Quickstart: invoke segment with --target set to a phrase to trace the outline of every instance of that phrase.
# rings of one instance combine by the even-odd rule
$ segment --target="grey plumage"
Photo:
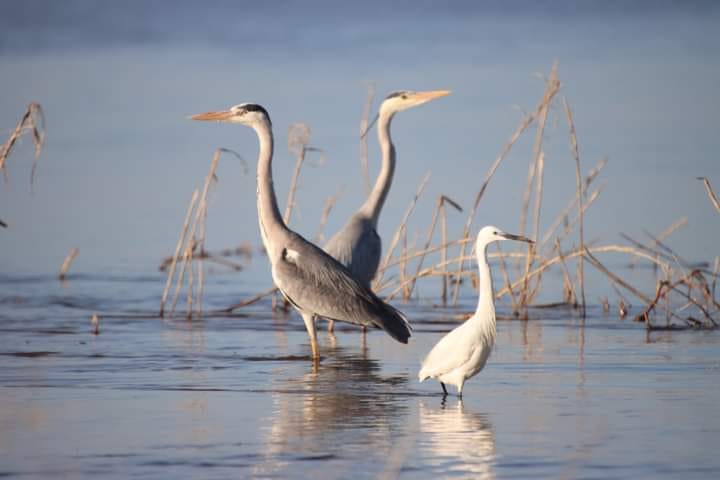
[[[394,115],[398,112],[427,102],[433,99],[448,95],[450,91],[417,92],[406,90],[389,93],[382,103],[376,118],[377,122],[378,140],[382,153],[382,161],[381,168],[373,188],[365,202],[341,230],[334,235],[325,246],[325,250],[347,268],[356,280],[369,289],[371,283],[377,272],[381,258],[382,246],[381,239],[377,232],[377,226],[380,214],[389,191],[395,171],[396,151],[391,139],[390,126]],[[333,331],[333,322],[330,318],[328,330]]]
[[[402,343],[407,343],[411,329],[406,317],[396,309],[380,300],[371,290],[356,280],[344,266],[319,248],[293,232],[285,243],[285,247],[278,262],[273,264],[273,275],[280,290],[298,310],[327,318],[369,327],[380,328]]]
[[[271,266],[273,279],[278,288],[302,315],[311,341],[312,356],[316,361],[319,357],[314,319],[318,315],[336,320],[383,329],[400,342],[407,343],[410,333],[410,325],[404,315],[377,297],[369,288],[353,278],[349,270],[322,250],[288,228],[279,213],[272,177],[273,134],[269,116],[264,108],[255,104],[239,104],[225,111],[205,113],[193,116],[194,120],[217,121],[245,125],[253,128],[257,134],[260,145],[257,168],[257,196],[258,218],[261,235]]]
[[[381,239],[370,220],[363,215],[355,214],[342,229],[335,234],[325,245],[324,250],[349,270],[351,274],[359,283],[368,288],[378,269],[381,257],[382,245]]]

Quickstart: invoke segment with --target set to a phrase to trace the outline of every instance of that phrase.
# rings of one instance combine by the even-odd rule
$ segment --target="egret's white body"
[[[488,245],[494,241],[507,240],[515,240],[533,243],[527,238],[506,233],[493,226],[486,226],[478,233],[475,248],[479,272],[480,289],[477,309],[470,318],[447,334],[436,344],[423,361],[418,377],[421,382],[428,378],[434,378],[439,380],[446,394],[445,384],[455,385],[461,397],[464,383],[483,369],[494,347],[496,338],[496,321],[492,278],[486,256]]]

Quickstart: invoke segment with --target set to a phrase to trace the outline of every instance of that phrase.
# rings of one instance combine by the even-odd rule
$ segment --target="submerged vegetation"
[[[457,306],[460,288],[467,281],[476,288],[478,280],[474,269],[467,268],[470,261],[468,246],[476,229],[476,212],[496,172],[524,135],[534,135],[521,209],[519,234],[533,237],[537,242],[521,252],[495,252],[489,257],[499,263],[503,278],[495,296],[508,300],[515,317],[528,319],[531,307],[562,306],[574,308],[578,316],[585,317],[587,267],[604,277],[616,293],[619,316],[625,318],[632,305],[626,294],[644,306],[634,320],[644,323],[647,329],[715,329],[718,325],[720,307],[716,295],[720,258],[716,258],[712,266],[691,264],[668,247],[665,241],[673,232],[687,224],[686,218],[678,220],[657,236],[647,233],[651,242],[646,244],[624,235],[627,244],[600,244],[585,239],[584,224],[589,207],[596,203],[606,184],[596,184],[607,162],[604,158],[585,171],[570,100],[563,96],[556,63],[544,79],[545,88],[535,109],[525,115],[487,171],[467,215],[462,231],[456,239],[450,236],[447,225],[447,206],[461,214],[465,212],[462,206],[448,195],[440,195],[429,217],[429,226],[422,245],[408,236],[408,223],[430,179],[430,171],[424,176],[392,237],[386,239],[386,252],[373,284],[374,289],[387,300],[418,298],[417,284],[425,279],[439,279],[439,306]],[[242,265],[226,260],[227,255],[240,254],[248,261],[252,258],[252,249],[248,244],[216,254],[207,253],[204,248],[207,195],[222,150],[217,150],[201,193],[194,192],[174,255],[163,262],[162,269],[169,267],[167,284],[160,310],[162,316],[178,260],[182,263],[171,308],[173,312],[186,277],[187,315],[200,315],[204,259],[241,271]],[[545,187],[546,153],[543,148],[550,111],[561,111],[567,127],[568,156],[563,166],[574,171],[575,193],[547,227],[543,228],[543,192]],[[288,196],[284,220],[289,221],[295,202],[296,186],[307,152],[320,152],[322,162],[324,155],[321,149],[309,146],[310,128],[296,123],[289,133],[289,148],[297,160]],[[655,274],[655,293],[651,294],[614,272],[598,257],[610,253],[623,256],[628,265],[634,266],[641,262],[651,266]],[[369,185],[366,132],[375,90],[371,84],[360,124],[361,137],[360,160],[365,188]],[[562,276],[562,289],[557,300],[546,305],[537,302],[551,268]],[[328,216],[341,191],[327,198],[314,241],[321,241]],[[228,307],[227,312],[241,308],[278,292],[273,287],[260,294]],[[711,202],[720,214],[720,206],[709,181],[701,177]],[[605,311],[610,311],[610,299],[602,300]],[[189,224],[193,211],[196,219]],[[563,165],[559,158],[553,165]]]

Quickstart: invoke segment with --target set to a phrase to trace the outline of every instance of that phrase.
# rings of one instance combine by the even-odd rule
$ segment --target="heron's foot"
[[[333,320],[329,320],[328,323],[328,330],[327,328],[328,333],[334,333],[334,326],[335,322]]]
[[[440,382],[441,388],[442,386],[443,393],[443,397],[447,397],[448,393],[448,392],[444,383],[442,382]]]

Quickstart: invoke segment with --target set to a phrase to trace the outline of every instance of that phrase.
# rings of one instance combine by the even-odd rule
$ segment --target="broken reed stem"
[[[269,289],[261,293],[242,301],[227,308],[223,310],[223,311],[228,313],[240,308],[251,305],[266,297],[274,295],[279,289],[274,286]]]
[[[607,245],[597,247],[585,248],[586,252],[599,253],[617,253],[634,254],[638,255],[652,263],[658,264],[663,269],[669,268],[668,265],[656,259],[654,256],[633,248],[622,245]],[[561,261],[561,256],[557,256],[544,261],[528,274],[531,278],[543,272],[551,266]],[[562,255],[562,259],[572,259],[583,254],[581,250],[577,249]],[[504,288],[495,294],[497,299],[510,293]],[[524,278],[521,278],[512,283],[512,288],[516,288],[523,283]]]
[[[69,269],[73,261],[77,256],[79,252],[78,248],[72,247],[62,264],[59,272],[58,276],[60,280],[64,280]]]
[[[364,187],[366,195],[370,193],[371,185],[369,174],[369,161],[367,132],[369,125],[370,114],[375,95],[375,84],[369,81],[366,99],[363,108],[360,125],[360,161]]]
[[[185,218],[172,260],[168,274],[168,276],[164,290],[161,298],[159,315],[161,318],[164,314],[164,308],[172,282],[174,276],[179,255],[185,240],[191,216],[197,202],[199,195],[199,191],[196,189],[193,193]]]
[[[314,243],[318,244],[324,243],[325,239],[323,233],[325,227],[329,218],[330,213],[335,204],[344,192],[344,187],[340,187],[335,194],[330,196],[325,200],[321,217],[317,231],[314,237]]]
[[[703,181],[707,194],[711,202],[719,214],[720,212],[720,203],[717,198],[707,177],[697,177],[697,179]]]
[[[214,153],[201,193],[195,191],[189,207],[168,277],[168,281],[161,302],[160,315],[164,315],[164,308],[168,293],[174,277],[175,263],[179,260],[183,262],[176,284],[176,288],[171,305],[171,314],[174,312],[188,267],[190,269],[188,276],[189,282],[192,282],[192,261],[194,257],[196,248],[201,245],[200,258],[205,256],[204,250],[205,228],[208,206],[208,198],[211,185],[217,179],[216,172],[222,153],[230,153],[240,160],[244,165],[244,171],[247,172],[247,164],[241,156],[232,150],[221,148],[217,148]],[[187,286],[189,290],[188,307],[188,316],[192,317],[192,283]],[[189,223],[193,210],[195,214],[191,226]],[[199,240],[196,234],[199,226],[201,233]],[[179,251],[183,251],[182,257],[178,259]],[[197,204],[197,208],[193,207]],[[197,302],[201,305],[201,301]]]
[[[570,213],[576,206],[578,199],[577,190],[575,190],[573,198],[566,207],[555,219],[547,229],[541,241],[538,242],[539,248],[546,244],[553,236],[555,231],[565,219],[566,220]],[[607,163],[607,160],[601,160],[584,179],[585,190],[587,190],[597,176]],[[584,203],[591,203],[590,197],[596,197],[603,190],[607,183],[606,181],[586,199]]]
[[[505,255],[503,254],[499,241],[497,247],[498,250],[501,269],[506,288],[510,294],[511,304],[513,313],[516,314],[519,312],[518,303],[516,299],[514,291],[511,284],[510,279],[505,260]]]
[[[31,187],[34,183],[34,179],[36,171],[37,161],[44,145],[45,139],[45,119],[42,107],[39,103],[31,102],[28,106],[25,112],[6,142],[0,149],[0,170],[2,170],[7,182],[6,161],[19,138],[26,132],[30,132],[32,136],[35,149],[30,181]]]
[[[404,214],[400,224],[393,237],[390,246],[381,266],[379,269],[374,282],[373,282],[375,286],[379,285],[382,279],[382,275],[385,269],[388,265],[396,247],[399,241],[402,230],[406,225],[408,220],[414,209],[419,198],[422,194],[430,177],[430,172],[427,172],[421,181],[415,194]]]
[[[538,116],[545,105],[551,101],[557,91],[548,96],[546,90],[535,112],[525,116],[516,130],[511,136],[509,140],[504,146],[500,153],[491,166],[479,191],[476,196],[463,230],[463,238],[469,238],[470,232],[474,219],[476,211],[488,185],[499,165],[508,154],[521,135],[525,132]],[[456,283],[453,293],[453,305],[456,305],[459,292],[460,284]],[[462,245],[460,255],[461,258],[465,256],[465,244]],[[464,267],[464,262],[460,262],[460,272],[462,272]]]
[[[542,198],[543,183],[544,163],[544,152],[540,150],[535,162],[535,177],[536,181],[535,190],[535,206],[533,214],[533,238],[537,239],[539,235],[539,223]],[[529,281],[527,278],[527,274],[534,262],[536,248],[536,244],[527,244],[527,253],[524,272],[526,280],[523,285],[520,302],[521,306],[525,307],[531,302]],[[538,129],[544,128],[544,124],[548,110],[545,110],[545,116],[541,117],[541,121],[538,125]]]
[[[556,238],[556,250],[558,254],[558,258],[560,259],[560,266],[563,274],[564,282],[563,282],[566,289],[566,296],[565,301],[569,304],[575,305],[577,301],[577,297],[565,260],[561,247],[559,239]]]
[[[193,270],[194,267],[193,262],[193,251],[197,244],[192,236],[189,240],[190,243],[187,248],[188,256],[188,260],[186,264],[188,265],[188,279],[187,298],[186,302],[187,310],[187,318],[190,319],[192,318],[193,298],[193,277],[194,279]]]
[[[408,298],[408,288],[405,279],[408,277],[407,272],[407,261],[401,261],[399,269],[401,283],[406,286],[403,289],[403,298],[406,299]],[[403,240],[402,245],[401,255],[403,258],[407,256],[408,250],[407,232],[407,228],[405,225],[402,230],[402,236]]]
[[[583,178],[581,172],[579,150],[576,134],[576,129],[574,124],[572,111],[566,98],[563,96],[563,103],[567,117],[569,127],[571,152],[576,166],[577,192],[579,208],[579,241],[581,250],[586,252],[584,241],[583,201]],[[584,256],[580,256],[577,261],[577,273],[580,286],[582,317],[586,316],[586,302],[584,284]]]
[[[441,262],[444,264],[443,269],[444,276],[443,274],[441,285],[441,302],[443,306],[447,305],[447,254],[447,226],[446,209],[442,200],[439,205],[439,213],[441,220],[441,243],[443,246],[441,249]]]
[[[324,151],[319,148],[309,146],[310,136],[311,132],[309,127],[302,123],[297,123],[290,126],[288,136],[288,150],[296,155],[296,162],[288,193],[286,208],[283,218],[286,225],[290,224],[290,218],[295,205],[295,195],[302,166],[308,152],[320,152],[320,165],[324,160]]]
[[[430,246],[437,222],[440,210],[442,209],[443,200],[443,196],[440,196],[438,199],[437,205],[433,212],[431,223],[428,232],[426,242],[422,250],[422,254],[419,259],[415,274],[415,279],[422,268],[423,262],[425,258],[426,254],[425,253]],[[417,282],[413,281],[408,288],[409,292],[408,296],[411,295],[416,283]]]
[[[306,148],[309,141],[310,131],[308,127],[301,123],[291,125],[288,136],[289,142],[289,150],[296,155],[296,162],[289,188],[285,211],[283,217],[285,224],[288,225],[294,206],[294,198],[300,173],[306,154]]]
[[[196,315],[199,317],[202,311],[202,301],[204,290],[204,258],[206,257],[205,250],[206,227],[207,213],[208,210],[207,203],[204,203],[200,215],[199,254],[197,258],[198,260],[198,288],[196,306]]]
[[[594,267],[603,273],[614,282],[632,293],[646,304],[651,302],[651,299],[618,276],[609,270],[591,254],[587,248],[583,246],[583,254]]]
[[[533,182],[534,178],[538,173],[542,154],[542,145],[547,117],[551,100],[555,95],[559,89],[560,85],[557,76],[557,71],[558,63],[556,60],[553,65],[549,76],[546,82],[546,87],[540,108],[537,115],[537,124],[535,140],[533,146],[533,157],[529,165],[527,183],[523,198],[523,205],[521,211],[520,230],[519,234],[524,235],[525,231]],[[528,251],[533,247],[529,244]],[[536,188],[536,195],[538,194]]]

